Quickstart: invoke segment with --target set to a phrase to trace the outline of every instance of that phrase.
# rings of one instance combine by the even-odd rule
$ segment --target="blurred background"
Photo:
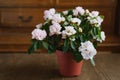
[[[120,54],[114,54],[116,53],[120,53],[120,0],[0,0],[0,80],[120,80]],[[56,11],[61,11],[77,7],[77,6],[81,6],[85,9],[89,9],[90,11],[95,10],[96,12],[96,10],[100,12],[100,14],[105,16],[104,22],[102,24],[102,30],[105,31],[106,35],[106,41],[101,44],[99,44],[97,50],[99,54],[95,57],[96,66],[94,67],[88,62],[90,61],[84,61],[83,67],[82,69],[82,73],[80,76],[71,78],[65,78],[60,75],[58,70],[58,66],[56,58],[54,54],[51,55],[47,54],[33,54],[28,56],[28,54],[20,54],[22,53],[26,53],[28,48],[30,44],[31,36],[31,31],[35,28],[36,24],[43,22],[43,14],[44,10],[51,8],[54,8],[58,10]],[[14,53],[21,53],[19,54],[12,54]],[[103,53],[107,53],[108,54],[103,54]]]
[[[104,21],[102,25],[102,29],[105,31],[106,35],[106,41],[101,44],[99,44],[98,51],[105,51],[116,52],[120,52],[120,5],[119,7],[120,1],[118,0],[13,0],[15,1],[9,0],[0,0],[0,53],[4,53],[13,52],[11,53],[18,52],[27,52],[27,50],[30,44],[31,35],[31,31],[35,28],[36,24],[43,22],[43,14],[44,10],[51,8],[54,8],[58,10],[56,11],[61,11],[65,10],[79,6],[81,6],[86,9],[92,10],[96,10],[100,12],[100,14],[104,15],[105,17]]]

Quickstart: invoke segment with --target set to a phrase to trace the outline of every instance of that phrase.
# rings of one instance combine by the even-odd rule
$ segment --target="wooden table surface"
[[[59,74],[58,67],[55,54],[49,55],[51,54],[30,54],[32,55],[24,54],[2,54],[1,52],[0,57],[0,80],[120,80],[120,54],[99,54],[95,56],[95,58],[96,66],[94,67],[91,65],[89,61],[84,61],[83,67],[82,68],[82,72],[80,76],[76,77],[64,77]]]

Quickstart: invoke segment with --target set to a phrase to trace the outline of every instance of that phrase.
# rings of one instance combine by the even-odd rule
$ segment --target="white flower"
[[[45,21],[47,19],[52,19],[52,18],[55,13],[55,9],[54,8],[50,8],[52,9],[46,10],[44,12],[44,17]]]
[[[85,12],[87,14],[89,14],[90,13],[88,9],[86,9]]]
[[[78,49],[80,50],[78,51],[82,53],[81,54],[83,57],[83,59],[88,60],[89,59],[93,59],[93,58],[96,54],[97,52],[93,45],[90,41],[86,41],[88,42],[81,43],[81,45]]]
[[[93,17],[97,17],[99,14],[99,12],[97,11],[91,11],[93,12],[89,13],[89,16],[93,18]]]
[[[95,19],[90,19],[90,24],[97,24],[99,22]]]
[[[68,37],[75,34],[76,32],[76,31],[73,26],[65,26],[65,30],[62,31],[62,39],[66,39],[67,35]]]
[[[67,37],[65,29],[63,32],[62,30],[62,39],[66,39]]]
[[[101,41],[99,42],[105,41],[106,35],[105,37],[105,32],[103,31],[101,31],[101,39],[99,38],[97,38],[97,41]]]
[[[73,15],[76,16],[79,14],[82,15],[84,15],[85,11],[82,7],[76,7],[74,11],[73,9]]]
[[[65,18],[63,17],[61,17],[61,21],[65,21]]]
[[[76,25],[80,25],[81,24],[81,20],[78,18],[73,18],[72,17],[71,22],[76,23],[78,24]]]
[[[103,19],[99,16],[96,17],[96,18],[98,22],[98,23],[102,23],[103,21]]]
[[[44,40],[42,39],[46,38],[47,34],[45,30],[35,29],[34,29],[31,34],[32,34],[32,39],[40,40]]]
[[[103,22],[103,19],[99,16],[93,18],[91,17],[87,17],[87,18],[90,22],[90,24],[94,24],[96,27],[100,27],[102,22]]]
[[[106,37],[104,31],[101,31],[101,38],[104,42]]]
[[[36,28],[40,29],[42,26],[42,24],[38,24],[37,23]]]
[[[52,22],[53,25],[50,26],[50,34],[49,35],[51,36],[55,34],[57,34],[57,35],[62,33],[60,32],[61,28],[62,28],[60,24],[55,22]]]
[[[67,9],[66,11],[63,11],[64,16],[65,15],[69,14],[68,13]]]
[[[99,16],[97,16],[96,19],[98,23],[98,25],[96,26],[100,26],[103,21],[103,19]]]
[[[62,18],[60,14],[54,14],[52,20],[58,23],[62,22],[60,21],[65,21],[65,18],[63,16]]]
[[[65,30],[62,31],[62,39],[65,39],[68,35],[68,37],[75,34],[76,32],[76,31],[73,26],[65,26]]]
[[[78,11],[77,10],[73,10],[73,15],[76,16],[78,15]]]
[[[49,10],[50,14],[53,15],[55,14],[55,10],[56,9],[52,8],[50,9]]]
[[[87,17],[88,20],[92,19],[90,18],[92,17]]]
[[[45,21],[47,19],[52,19],[52,15],[47,11],[45,11],[44,13],[44,17]]]

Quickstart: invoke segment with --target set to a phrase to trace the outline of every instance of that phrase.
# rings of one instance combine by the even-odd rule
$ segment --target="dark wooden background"
[[[35,25],[40,23],[43,22],[43,11],[50,8],[54,7],[55,8],[59,11],[68,10],[66,9],[74,8],[77,6],[82,6],[87,9],[100,11],[100,14],[103,14],[105,17],[105,19],[102,25],[103,27],[103,29],[106,33],[106,40],[104,43],[100,44],[99,45],[98,50],[103,51],[109,51],[116,52],[120,52],[120,36],[117,34],[120,34],[120,9],[118,4],[120,4],[119,0],[13,0],[15,1],[7,0],[0,0],[0,52],[26,52],[30,44],[31,35],[31,31],[35,28]]]

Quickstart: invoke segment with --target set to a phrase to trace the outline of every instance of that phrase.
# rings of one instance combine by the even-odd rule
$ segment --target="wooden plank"
[[[96,58],[96,63],[97,67],[96,65],[96,70],[97,74],[99,72],[101,72],[104,77],[105,75],[106,80],[119,80],[120,78],[120,57],[119,59],[120,54],[105,54],[101,55],[98,55]]]
[[[0,80],[119,80],[120,78],[120,57],[119,59],[120,54],[98,54],[95,58],[96,66],[94,67],[91,65],[89,61],[84,61],[84,62],[81,75],[77,77],[64,77],[60,75],[58,69],[58,65],[57,63],[55,54],[50,54],[52,55],[46,54],[34,54],[30,55],[26,54],[13,54],[7,53],[9,54],[0,54]]]

